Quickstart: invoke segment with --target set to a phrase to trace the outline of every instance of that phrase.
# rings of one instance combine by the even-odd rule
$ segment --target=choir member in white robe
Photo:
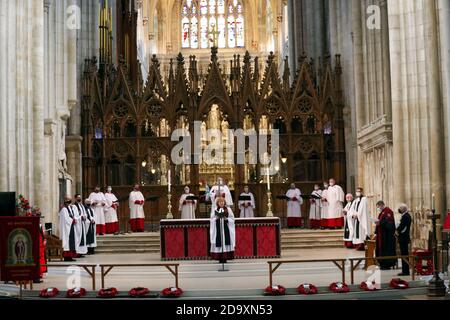
[[[106,199],[104,193],[100,192],[100,187],[96,186],[94,191],[89,195],[89,199],[91,202],[91,206],[94,212],[94,216],[96,224],[96,231],[97,235],[103,235],[106,233],[105,218],[105,212],[104,214],[106,203]]]
[[[238,204],[240,209],[240,218],[254,218],[254,216],[255,202],[253,193],[250,192],[248,186],[244,186],[244,192],[240,194],[241,198],[243,196],[250,197],[250,201],[246,201],[240,200]]]
[[[354,228],[355,222],[354,224],[353,209],[353,195],[349,193],[349,194],[346,195],[346,201],[347,201],[346,205],[343,210],[344,218],[344,246],[349,249],[353,248],[353,240]]]
[[[324,182],[323,186],[324,186],[322,193],[322,197],[320,205],[321,205],[321,229],[324,229],[324,227],[322,224],[322,219],[324,219],[328,214],[328,206],[329,206],[327,201],[328,189],[329,187],[328,182]]]
[[[80,238],[79,247],[77,251],[77,254],[82,256],[88,253],[88,250],[86,242],[86,233],[87,231],[85,222],[87,218],[87,216],[84,205],[83,205],[81,196],[82,195],[79,194],[75,195],[75,202],[74,206],[76,207],[78,215],[78,222],[75,227],[79,230],[76,232],[80,234]]]
[[[321,223],[322,227],[331,229],[342,228],[344,224],[343,213],[343,203],[345,199],[345,195],[344,192],[340,186],[336,184],[334,179],[330,179],[329,184],[327,191],[326,198],[328,205],[326,215],[323,216]]]
[[[288,228],[297,228],[302,226],[301,205],[303,204],[303,200],[301,196],[301,191],[296,187],[294,183],[292,183],[289,189],[286,194],[287,200],[287,222]]]
[[[181,195],[179,202],[179,210],[181,213],[181,219],[192,220],[190,219],[195,219],[195,214],[197,202],[196,200],[188,200],[187,197],[192,197],[195,195],[189,192],[191,191],[187,185],[184,189],[184,194]]]
[[[231,207],[233,206],[233,202],[232,198],[231,193],[227,185],[225,185],[222,178],[218,178],[218,180],[217,185],[213,186],[210,191],[206,196],[206,200],[210,200],[212,205],[211,206],[211,214],[212,216],[217,206],[216,203],[216,199],[220,197],[224,198],[226,206]]]
[[[93,209],[91,207],[91,203],[89,199],[85,199],[85,208],[86,216],[87,218],[85,222],[86,234],[86,242],[88,249],[88,255],[94,254],[95,252],[95,248],[97,247],[95,222],[94,213]]]
[[[73,259],[76,255],[76,234],[75,227],[77,223],[77,220],[73,211],[72,206],[72,201],[68,196],[65,199],[64,205],[59,213],[59,226],[60,238],[62,242],[63,253],[64,261],[76,261]]]
[[[322,190],[320,190],[320,187],[317,183],[314,187],[314,189],[311,194],[312,198],[310,200],[309,221],[310,227],[312,229],[316,229],[321,227],[321,204]]]
[[[116,234],[116,236],[119,232],[119,224],[118,220],[117,211],[119,204],[118,200],[114,193],[112,193],[112,187],[108,186],[107,189],[107,193],[105,193],[106,204],[105,209],[105,218],[106,230],[106,234]]]
[[[368,208],[368,199],[363,194],[363,189],[358,187],[356,194],[356,198],[353,203],[353,217],[355,225],[355,230],[353,234],[353,246],[359,251],[365,251],[365,241],[369,236],[371,231],[370,228],[370,222],[368,216],[369,215]]]
[[[216,200],[216,204],[214,212],[211,214],[210,227],[210,241],[211,245],[210,252],[211,259],[217,260],[221,263],[225,263],[234,258],[235,242],[235,221],[233,213],[231,209],[225,205],[225,199],[219,196]]]
[[[145,228],[145,215],[144,210],[145,198],[140,190],[140,186],[136,184],[133,191],[130,193],[129,197],[130,219],[131,232],[144,232]]]

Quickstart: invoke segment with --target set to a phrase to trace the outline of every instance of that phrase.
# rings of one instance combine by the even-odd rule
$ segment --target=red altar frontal
[[[210,259],[209,255],[210,249],[210,237],[209,233],[210,219],[199,219],[195,220],[161,220],[160,224],[161,230],[161,260],[206,260]],[[264,218],[242,219],[235,219],[236,233],[235,259],[277,258],[281,256],[280,237],[280,218]]]

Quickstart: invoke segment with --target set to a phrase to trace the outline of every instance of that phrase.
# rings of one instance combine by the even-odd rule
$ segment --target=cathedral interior
[[[315,185],[333,177],[349,193],[362,186],[373,210],[377,200],[383,199],[393,207],[402,201],[412,208],[430,208],[434,193],[436,210],[443,213],[450,209],[450,98],[450,3],[445,0],[390,1],[376,0],[106,0],[91,1],[70,0],[38,0],[21,2],[2,2],[0,31],[4,50],[0,50],[0,133],[0,191],[12,190],[26,195],[44,211],[46,221],[56,223],[59,206],[66,194],[89,194],[95,186],[111,186],[123,203],[119,211],[122,221],[127,219],[126,197],[135,183],[141,184],[145,196],[154,199],[146,204],[147,223],[155,226],[167,213],[167,189],[170,169],[173,200],[177,199],[187,184],[196,195],[222,176],[236,197],[247,184],[255,195],[258,217],[267,213],[267,180],[263,164],[174,165],[169,159],[176,142],[170,139],[174,130],[181,129],[193,134],[195,122],[201,122],[201,132],[214,128],[224,133],[229,129],[255,130],[259,135],[269,135],[276,128],[280,134],[280,163],[271,179],[275,215],[284,217],[285,203],[276,199],[293,182],[308,195]],[[198,216],[207,217],[206,209],[200,206]],[[202,134],[201,145],[206,147],[209,138]],[[234,138],[223,135],[224,144]]]

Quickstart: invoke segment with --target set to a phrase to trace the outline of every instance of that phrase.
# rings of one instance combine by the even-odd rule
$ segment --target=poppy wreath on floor
[[[72,288],[74,289],[69,289],[66,294],[66,297],[69,298],[77,298],[84,297],[86,294],[86,290],[83,288]]]
[[[165,288],[165,289],[161,291],[161,295],[164,297],[176,298],[181,296],[183,294],[183,290],[179,288],[173,287],[169,287],[171,288]]]
[[[375,282],[369,283],[368,285],[368,283],[363,281],[360,285],[360,289],[364,290],[365,291],[374,291],[378,290],[378,289]]]
[[[301,284],[297,289],[298,293],[301,294],[308,295],[317,294],[318,292],[317,287],[311,284]]]
[[[348,286],[344,283],[340,282],[335,282],[331,284],[330,284],[329,288],[332,292],[337,293],[347,293],[350,291]]]
[[[98,293],[98,297],[105,298],[111,298],[115,297],[118,293],[117,289],[115,288],[109,288],[105,289],[101,289]]]
[[[132,297],[143,297],[149,294],[150,292],[151,291],[147,288],[139,287],[135,288],[134,288],[129,291],[129,296]]]
[[[390,287],[396,289],[405,289],[409,288],[409,283],[406,281],[399,278],[395,278],[390,281]]]
[[[277,285],[273,286],[269,286],[264,290],[265,294],[273,296],[276,296],[285,295],[286,291],[286,288],[280,285]]]
[[[39,294],[39,297],[44,298],[52,298],[58,295],[59,294],[59,290],[56,288],[48,288],[41,290]]]

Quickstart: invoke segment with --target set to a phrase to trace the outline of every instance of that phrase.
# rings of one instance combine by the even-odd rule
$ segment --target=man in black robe
[[[402,215],[401,218],[400,224],[397,229],[397,237],[401,254],[403,256],[408,256],[409,254],[410,233],[411,221],[411,217],[408,211],[408,207],[404,204],[399,206],[398,212]],[[407,262],[402,259],[402,272],[397,276],[408,276],[410,273],[410,268]]]
[[[395,225],[394,214],[392,210],[388,207],[386,207],[384,201],[378,201],[376,205],[377,207],[377,211],[379,214],[375,232],[376,236],[376,257],[396,256],[396,246],[395,233],[396,229]],[[396,265],[397,261],[396,259],[379,260],[381,270],[386,270],[390,269]]]

